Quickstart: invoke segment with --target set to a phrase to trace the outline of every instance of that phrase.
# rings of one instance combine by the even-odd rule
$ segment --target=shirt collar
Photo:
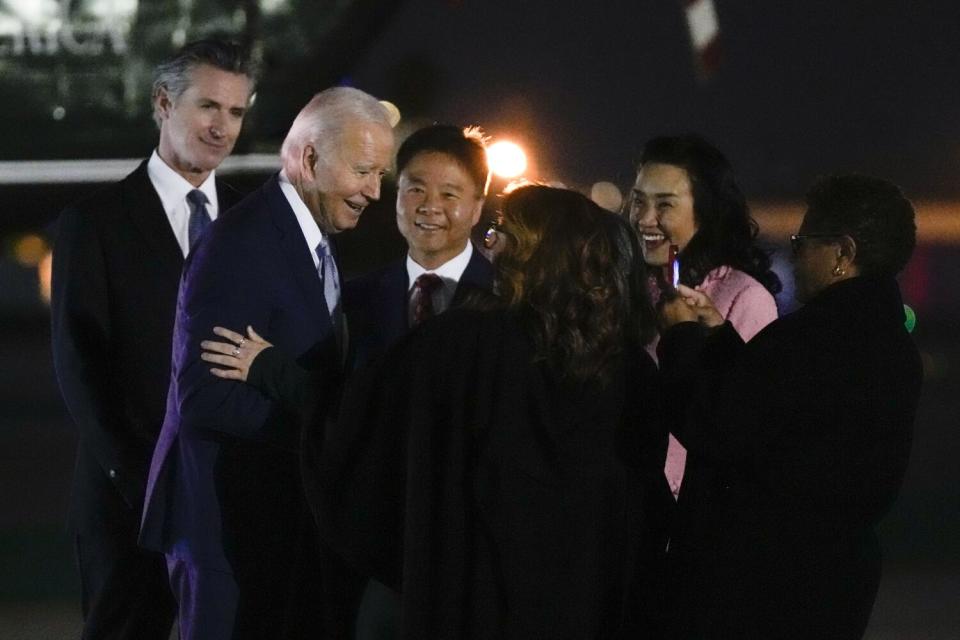
[[[278,177],[280,189],[293,210],[306,242],[314,259],[315,265],[319,266],[319,259],[315,251],[317,247],[324,239],[325,235],[320,229],[315,219],[295,188],[281,169]]]
[[[215,171],[211,171],[209,175],[199,187],[195,187],[182,176],[174,170],[161,158],[155,148],[147,164],[148,175],[160,198],[164,210],[169,216],[174,209],[185,202],[187,194],[195,188],[200,190],[206,195],[208,202],[208,210],[214,219],[219,211],[215,178]]]
[[[406,265],[409,281],[408,289],[412,288],[417,278],[424,273],[434,273],[443,279],[445,285],[456,285],[459,281],[469,262],[473,253],[472,243],[468,240],[464,249],[461,253],[456,256],[435,269],[430,270],[426,269],[413,260],[408,253],[406,261]]]

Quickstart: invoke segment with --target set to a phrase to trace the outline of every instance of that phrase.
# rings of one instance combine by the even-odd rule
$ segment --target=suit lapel
[[[325,335],[333,329],[326,307],[323,289],[318,272],[295,215],[280,187],[276,174],[263,187],[269,213],[278,232],[282,249],[298,287],[302,292],[310,312],[317,320]]]
[[[218,178],[215,180],[218,202],[218,208],[220,214],[228,210],[240,201],[244,196],[232,186]]]
[[[408,312],[408,296],[409,284],[405,258],[386,271],[380,283],[380,292],[375,298],[378,306],[377,313],[381,327],[382,334],[385,338],[385,344],[391,344],[407,333],[409,329]]]
[[[452,309],[463,303],[465,298],[471,289],[478,288],[488,292],[492,290],[494,271],[492,265],[475,247],[471,258],[459,281],[450,305]]]
[[[179,274],[184,263],[183,255],[162,205],[160,198],[156,192],[147,174],[147,162],[145,159],[137,169],[123,180],[123,207],[142,237],[146,246],[152,251],[157,262],[165,272]]]

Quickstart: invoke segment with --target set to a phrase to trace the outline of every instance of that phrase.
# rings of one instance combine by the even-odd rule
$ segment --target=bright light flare
[[[509,179],[522,175],[527,167],[527,159],[526,154],[520,146],[510,141],[499,141],[487,148],[487,157],[490,169],[495,175]]]

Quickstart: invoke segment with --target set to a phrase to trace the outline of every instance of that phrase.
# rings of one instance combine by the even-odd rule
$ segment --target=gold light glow
[[[13,255],[18,264],[25,267],[36,267],[44,257],[48,250],[47,244],[40,236],[31,234],[22,237],[17,240],[13,248]]]
[[[623,197],[618,187],[611,182],[601,181],[592,185],[590,197],[596,204],[603,208],[614,212],[619,211],[622,204]]]
[[[523,174],[527,167],[527,156],[523,149],[515,143],[504,140],[492,144],[487,150],[487,157],[490,169],[495,175],[508,179],[517,177]]]
[[[38,279],[39,293],[42,300],[49,306],[51,297],[51,279],[52,257],[52,253],[48,250],[37,266],[38,274]]]

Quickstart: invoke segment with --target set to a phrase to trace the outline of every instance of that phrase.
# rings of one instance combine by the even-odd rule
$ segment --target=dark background
[[[399,132],[425,120],[481,125],[495,138],[515,139],[531,154],[531,179],[557,180],[581,190],[602,179],[628,188],[639,148],[648,136],[694,130],[714,140],[731,158],[785,278],[783,237],[795,228],[804,188],[819,174],[857,169],[897,181],[918,205],[920,246],[901,280],[906,300],[919,314],[915,338],[924,356],[926,379],[911,465],[900,499],[881,526],[886,572],[868,638],[956,638],[960,622],[960,439],[955,435],[960,395],[960,295],[960,218],[956,201],[960,195],[960,44],[960,4],[949,2],[716,1],[720,30],[718,65],[707,74],[694,57],[680,0],[617,0],[599,3],[486,0],[368,0],[325,2],[302,0],[196,0],[187,12],[177,0],[129,1],[127,51],[80,55],[61,48],[15,51],[17,36],[3,30],[3,18],[22,19],[24,6],[68,7],[68,18],[94,43],[102,22],[90,2],[0,1],[0,350],[0,637],[42,638],[75,637],[79,606],[70,546],[63,524],[75,443],[75,431],[61,403],[51,365],[47,308],[38,293],[38,269],[16,254],[26,235],[49,239],[58,210],[99,185],[85,182],[51,184],[4,180],[5,162],[45,159],[140,158],[149,154],[157,135],[149,116],[149,70],[177,38],[227,32],[251,45],[262,64],[262,80],[236,153],[275,153],[292,118],[311,94],[334,83],[351,84],[397,104],[404,116]],[[346,272],[359,273],[399,251],[389,189],[380,207],[367,211],[358,230],[343,237]],[[254,188],[266,174],[248,171],[229,178],[243,188]],[[778,301],[783,311],[790,309],[789,286]]]

